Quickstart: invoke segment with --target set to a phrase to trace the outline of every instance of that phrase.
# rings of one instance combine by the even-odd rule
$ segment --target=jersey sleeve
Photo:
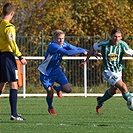
[[[63,47],[68,50],[76,50],[78,48],[76,46],[69,44],[71,43],[65,42],[64,41]]]
[[[133,51],[125,41],[123,44],[123,48],[125,53],[131,55],[133,58]]]
[[[7,27],[6,30],[6,37],[8,41],[8,42],[10,45],[11,50],[14,54],[14,55],[18,57],[22,55],[18,48],[17,44],[16,43],[16,34],[14,26],[9,26],[11,27]]]
[[[68,43],[69,42],[64,42],[63,46],[61,47],[60,48],[57,52],[67,56],[70,56],[78,54],[85,54],[83,53],[88,52],[88,50],[78,47],[75,46]]]
[[[68,43],[64,43],[62,47],[61,47],[56,43],[52,43],[54,42],[50,43],[48,49],[49,53],[59,53],[63,55],[70,56],[78,54],[84,54],[86,50],[87,53],[89,51],[82,48],[74,46]]]
[[[84,54],[85,52],[85,50],[84,49],[76,48],[78,49],[67,50],[63,48],[60,48],[57,52],[57,53],[61,53],[63,55],[70,56],[78,54]]]
[[[95,51],[101,51],[100,43],[96,42],[97,43],[94,43],[93,47]]]
[[[57,52],[60,48],[60,47],[57,43],[53,42],[50,42],[49,46],[48,44],[48,53],[52,54],[57,53]]]

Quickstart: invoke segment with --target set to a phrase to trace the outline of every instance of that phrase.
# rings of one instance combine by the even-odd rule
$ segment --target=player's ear
[[[11,16],[14,16],[14,11],[12,11],[11,14]]]

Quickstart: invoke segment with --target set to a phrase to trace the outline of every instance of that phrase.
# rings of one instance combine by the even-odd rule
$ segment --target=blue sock
[[[109,99],[113,96],[110,92],[110,87],[101,98],[100,97],[99,104],[103,104],[105,101]]]
[[[46,101],[48,105],[48,108],[51,109],[53,108],[52,104],[53,100],[53,98],[49,98],[51,97],[46,96]]]
[[[11,116],[12,114],[15,118],[17,115],[17,90],[15,89],[10,89],[9,102],[10,102],[11,112]]]
[[[60,91],[65,92],[63,88],[61,87],[63,86],[54,86],[54,88],[56,91]]]
[[[133,96],[129,93],[131,92],[127,92],[122,94],[123,98],[127,101],[127,99],[132,97]]]

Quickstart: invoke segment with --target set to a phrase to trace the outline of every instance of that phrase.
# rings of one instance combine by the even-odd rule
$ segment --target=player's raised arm
[[[86,60],[81,63],[80,66],[80,67],[84,67],[84,66],[89,59],[91,55],[92,55],[94,50],[93,51],[93,47],[92,46],[87,54]]]
[[[97,57],[101,57],[101,54],[94,51],[94,50],[93,46],[92,46],[87,54],[86,60],[81,63],[80,66],[80,67],[84,67],[84,66],[91,56],[94,55],[97,59]]]

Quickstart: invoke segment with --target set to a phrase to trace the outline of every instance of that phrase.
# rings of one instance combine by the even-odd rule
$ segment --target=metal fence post
[[[23,65],[22,64],[23,77],[23,98],[26,98],[26,74],[25,67],[27,66]]]
[[[87,62],[84,66],[84,92],[86,98],[87,96]]]

